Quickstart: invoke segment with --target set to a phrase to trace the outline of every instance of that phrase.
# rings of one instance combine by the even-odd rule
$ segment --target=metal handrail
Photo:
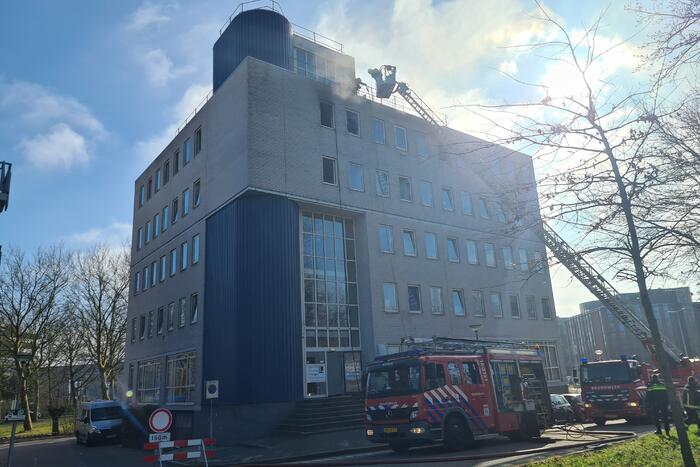
[[[188,114],[183,122],[177,129],[175,135],[179,134],[181,131],[204,105],[206,104],[213,94],[213,90],[210,90],[201,102]]]
[[[270,5],[263,5],[250,8],[247,10],[262,9],[266,9],[283,14],[282,8],[278,2],[274,0],[248,0],[250,1],[241,2],[236,8],[230,15],[227,19],[224,25],[219,29],[220,36],[226,28],[232,21],[235,16],[240,13],[246,10],[246,6],[252,4],[257,4],[264,3]]]
[[[294,30],[294,34],[309,40],[315,43],[325,47],[330,48],[338,52],[343,53],[343,44],[328,37],[315,32],[309,29],[296,24],[292,23]],[[299,32],[299,30],[304,31],[306,34]]]

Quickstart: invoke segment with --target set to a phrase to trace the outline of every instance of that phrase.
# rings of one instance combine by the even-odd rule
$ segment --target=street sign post
[[[209,437],[213,439],[213,399],[218,399],[219,395],[219,380],[209,380],[205,382],[206,391],[205,398],[210,400],[210,424]]]

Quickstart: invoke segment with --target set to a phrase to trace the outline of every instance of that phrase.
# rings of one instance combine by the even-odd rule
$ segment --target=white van
[[[76,420],[75,428],[75,432],[77,443],[84,443],[87,445],[91,445],[99,441],[119,441],[121,436],[122,416],[122,409],[120,403],[116,401],[98,400],[97,401],[85,402],[81,403]]]

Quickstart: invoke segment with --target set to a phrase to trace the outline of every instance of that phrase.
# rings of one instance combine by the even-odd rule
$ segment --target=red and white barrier
[[[147,463],[158,463],[162,466],[163,461],[196,459],[203,457],[205,461],[205,465],[208,466],[207,459],[215,457],[215,452],[211,450],[207,450],[205,446],[211,446],[215,444],[214,438],[203,438],[201,439],[192,439],[168,441],[164,441],[156,443],[144,443],[144,450],[153,450],[153,454],[144,456],[143,461]],[[198,447],[197,451],[162,452],[167,449],[181,449],[190,447]]]

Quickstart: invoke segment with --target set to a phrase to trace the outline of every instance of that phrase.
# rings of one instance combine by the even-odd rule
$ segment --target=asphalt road
[[[123,448],[119,445],[102,445],[91,447],[87,447],[83,445],[77,445],[74,437],[63,437],[65,438],[45,439],[15,443],[13,467],[119,467],[146,466],[142,460],[144,451]],[[8,444],[3,444],[0,448],[0,466],[7,467]]]

